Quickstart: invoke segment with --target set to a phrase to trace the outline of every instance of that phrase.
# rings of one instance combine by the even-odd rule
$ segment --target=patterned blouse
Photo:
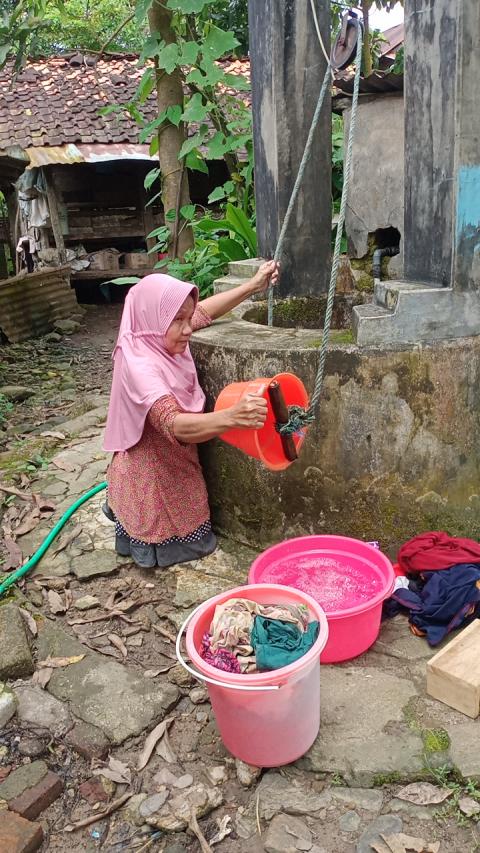
[[[183,444],[176,439],[173,432],[173,422],[181,410],[174,396],[164,396],[155,402],[147,417],[141,439],[136,445],[128,450],[114,453],[108,472],[108,503],[114,514],[130,537],[149,543],[160,543],[175,536],[183,539],[210,519],[207,491],[195,444]],[[194,314],[192,323],[194,331],[209,326],[212,320],[199,304]]]

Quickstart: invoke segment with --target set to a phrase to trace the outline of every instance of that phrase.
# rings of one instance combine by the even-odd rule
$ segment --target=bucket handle
[[[175,648],[177,659],[183,668],[198,680],[226,689],[245,691],[270,691],[280,689],[280,685],[250,686],[244,685],[237,685],[223,682],[206,676],[189,666],[183,658],[180,647],[182,637],[190,621],[194,616],[204,605],[202,603],[189,614],[182,625],[177,636]]]

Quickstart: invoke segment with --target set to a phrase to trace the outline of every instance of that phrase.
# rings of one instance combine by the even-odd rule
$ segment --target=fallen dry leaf
[[[7,557],[2,567],[2,571],[8,571],[12,569],[15,569],[21,566],[23,558],[21,549],[11,536],[5,535],[3,539],[3,544],[7,551]]]
[[[52,552],[52,556],[55,556],[63,550],[70,544],[74,541],[77,536],[82,532],[82,525],[78,524],[77,523],[71,531],[60,539],[58,544],[54,551]]]
[[[55,615],[55,614],[64,613],[66,609],[66,606],[59,593],[54,590],[50,589],[48,592],[48,602],[51,613]]]
[[[128,651],[125,645],[121,639],[117,634],[108,634],[108,639],[112,645],[120,651],[124,659],[128,656]]]
[[[163,758],[166,762],[172,764],[177,762],[177,757],[171,746],[170,740],[167,732],[166,731],[163,737],[156,747],[156,754]]]
[[[230,826],[231,820],[231,815],[226,815],[222,818],[217,820],[218,831],[210,840],[210,845],[213,846],[219,843],[225,839],[232,831],[232,827]]]
[[[41,438],[42,437],[50,437],[59,439],[63,441],[66,437],[64,433],[55,431],[48,431],[48,430],[40,433]]]
[[[458,802],[458,806],[461,812],[468,817],[472,817],[477,816],[480,812],[480,802],[473,797],[469,796],[465,796],[460,798]]]
[[[376,843],[371,843],[372,850],[376,851],[376,853],[439,853],[440,847],[440,842],[428,843],[423,839],[406,835],[402,833],[387,835],[380,835],[384,842]]]
[[[17,496],[23,500],[30,501],[32,498],[32,492],[25,493],[12,486],[8,486],[0,482],[0,490],[8,494]]]
[[[196,815],[194,810],[191,810],[190,817],[188,824],[189,828],[193,834],[197,837],[200,845],[201,853],[213,853],[212,848],[206,840],[200,827],[198,823]]]
[[[35,502],[39,509],[42,516],[46,513],[50,513],[54,511],[56,507],[56,505],[51,499],[45,498],[38,494],[34,494],[33,497]]]
[[[131,770],[126,764],[110,756],[108,764],[103,767],[100,767],[93,770],[93,775],[101,775],[119,784],[131,784]]]
[[[35,671],[32,677],[32,683],[37,684],[43,689],[45,688],[49,681],[53,673],[53,668],[45,667]]]
[[[399,799],[419,805],[425,805],[438,804],[442,802],[452,795],[452,790],[440,787],[427,782],[419,782],[410,784],[401,789],[396,795]]]
[[[60,590],[64,590],[69,580],[68,578],[56,577],[45,577],[41,577],[35,578],[35,582],[42,587],[46,587],[50,589]]]
[[[72,832],[80,828],[82,828],[97,822],[108,816],[119,808],[131,798],[133,794],[131,792],[123,795],[112,803],[110,806],[101,812],[97,812],[89,817],[81,820],[74,824],[69,824],[64,827],[63,831],[68,832]]]
[[[152,754],[155,747],[160,739],[164,739],[167,735],[167,727],[173,722],[173,718],[168,718],[156,726],[148,736],[143,749],[138,759],[136,768],[138,772],[143,769],[147,764]]]
[[[40,520],[40,511],[36,505],[25,517],[21,522],[15,529],[14,533],[16,537],[24,535],[34,529],[38,524]]]
[[[165,666],[161,668],[148,670],[144,671],[143,675],[147,678],[156,678],[159,674],[163,674],[169,671],[177,664],[173,662],[169,665]]]
[[[76,467],[66,460],[61,458],[61,456],[58,456],[51,459],[52,464],[53,464],[58,468],[67,472],[74,472],[76,469]]]
[[[48,657],[44,660],[38,662],[36,667],[59,668],[71,665],[80,662],[85,656],[85,654],[78,655],[69,657]]]
[[[37,624],[36,624],[35,620],[27,610],[23,608],[19,607],[20,612],[22,617],[26,623],[30,632],[33,636],[37,636],[38,632]]]
[[[65,608],[67,612],[71,606],[73,602],[73,595],[72,591],[68,588],[66,588],[65,591]]]

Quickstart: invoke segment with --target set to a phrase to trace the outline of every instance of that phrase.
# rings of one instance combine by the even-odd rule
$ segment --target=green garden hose
[[[76,510],[84,503],[100,491],[104,490],[107,486],[107,482],[102,482],[91,489],[75,501],[66,511],[61,517],[54,527],[44,540],[38,549],[26,563],[8,576],[0,585],[0,597],[5,593],[7,589],[21,578],[32,568],[38,563],[53,541]]]

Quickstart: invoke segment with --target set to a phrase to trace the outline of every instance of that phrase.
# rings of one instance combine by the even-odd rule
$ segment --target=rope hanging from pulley
[[[345,45],[349,40],[349,24],[356,30],[355,75],[346,155],[344,169],[344,178],[331,271],[318,368],[313,391],[308,408],[293,406],[288,407],[289,420],[285,423],[276,423],[276,430],[283,436],[289,436],[299,432],[315,420],[317,407],[322,391],[328,342],[330,332],[341,249],[341,243],[344,226],[347,200],[350,180],[353,145],[356,123],[360,82],[363,35],[362,26],[356,17],[351,17],[347,14],[342,25],[342,30],[332,51],[332,57],[327,67],[298,173],[285,215],[274,256],[274,260],[279,261],[282,255],[288,227],[303,179],[312,154],[315,132],[318,126],[327,90],[330,83],[332,66],[336,68],[335,57],[343,35]],[[273,327],[273,287],[268,288],[268,325]]]

